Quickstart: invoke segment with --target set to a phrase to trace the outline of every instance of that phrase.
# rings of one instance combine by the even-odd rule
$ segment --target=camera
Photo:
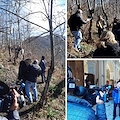
[[[0,112],[9,112],[10,106],[11,106],[13,102],[14,94],[13,95],[12,91],[13,87],[11,90],[9,86],[6,85],[8,84],[3,83],[5,82],[0,81]],[[21,108],[26,105],[25,98],[24,100],[24,95],[20,94],[19,95],[17,99],[17,103],[18,102],[20,108]],[[19,94],[22,90],[22,86],[23,88],[24,86],[22,83],[21,85],[18,91],[19,91]],[[15,83],[14,87],[16,85]]]
[[[100,88],[93,88],[94,90],[98,90],[97,91],[96,95],[98,95],[101,101],[102,100],[105,102],[109,100],[109,92],[111,88],[111,86],[109,85],[105,85]],[[99,92],[100,92],[100,91],[104,93],[103,97],[101,96]],[[106,88],[107,88],[107,89],[106,90]]]

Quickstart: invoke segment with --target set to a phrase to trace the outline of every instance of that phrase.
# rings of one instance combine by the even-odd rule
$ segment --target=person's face
[[[118,82],[117,85],[118,88],[120,88],[120,82]]]
[[[80,12],[80,16],[82,16],[82,12]]]
[[[99,16],[99,20],[101,20],[101,16]]]
[[[91,85],[91,81],[88,81],[88,85]]]

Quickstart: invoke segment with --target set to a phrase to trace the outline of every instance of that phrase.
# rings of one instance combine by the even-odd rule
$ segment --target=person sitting
[[[97,48],[94,52],[93,54],[93,58],[119,58],[120,56],[120,50],[118,42],[115,40],[115,38],[114,34],[110,31],[103,31],[102,36],[101,34],[99,41],[98,39],[97,45],[96,43]]]

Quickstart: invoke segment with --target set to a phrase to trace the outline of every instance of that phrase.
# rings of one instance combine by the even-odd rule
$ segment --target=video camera
[[[96,87],[97,88],[92,88],[97,91],[96,95],[99,95],[100,100],[103,100],[105,103],[107,101],[107,97],[106,92],[108,91],[109,92],[111,88],[111,86],[109,85],[105,85],[100,88]],[[100,92],[100,91],[104,93],[103,97],[101,96],[99,92]],[[109,89],[106,89],[107,88]]]
[[[10,106],[12,105],[13,101],[14,95],[11,90],[13,89],[13,87],[11,88],[6,84],[4,82],[0,81],[0,112],[9,112]],[[20,108],[26,105],[26,103],[23,95],[20,94],[18,98],[17,97],[17,101],[18,103]],[[22,87],[26,86],[22,84],[21,85],[19,90],[19,94],[21,89],[22,90],[21,86]],[[13,85],[16,86],[16,85],[17,84]]]

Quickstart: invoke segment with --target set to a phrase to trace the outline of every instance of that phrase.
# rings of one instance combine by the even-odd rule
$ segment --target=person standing
[[[115,17],[113,22],[112,25],[112,31],[115,36],[115,40],[118,41],[120,47],[120,21]]]
[[[102,16],[98,16],[98,19],[96,23],[96,27],[98,28],[98,33],[100,39],[100,36],[105,29],[106,27],[106,23],[104,19],[103,20]]]
[[[32,103],[33,102],[32,97],[32,95],[30,91],[30,88],[32,88],[34,95],[34,101],[36,102],[38,100],[37,97],[37,91],[36,84],[37,78],[41,73],[41,69],[39,65],[38,64],[38,60],[34,60],[33,64],[28,65],[24,72],[28,75],[26,75],[25,90],[27,95],[29,99],[29,102]]]
[[[39,64],[39,65],[41,68],[41,73],[42,83],[46,82],[45,81],[45,77],[46,67],[47,64],[44,56],[42,56],[41,60]]]
[[[115,120],[116,114],[116,108],[118,104],[119,108],[119,117],[120,115],[120,81],[117,82],[117,88],[116,86],[113,90],[112,96],[114,101],[114,105],[113,116],[113,120]]]
[[[104,97],[103,96],[105,95],[103,91],[99,91],[99,93],[96,98],[96,104],[97,102],[96,111],[96,116],[97,120],[107,120],[106,109],[104,101]]]
[[[68,24],[70,28],[71,33],[72,33],[75,38],[75,43],[73,47],[75,50],[75,51],[79,52],[80,48],[79,42],[80,43],[82,39],[82,34],[80,28],[81,30],[82,25],[87,23],[87,22],[91,20],[91,19],[88,18],[85,22],[82,17],[82,13],[83,13],[81,9],[78,9],[76,13],[70,16],[70,18],[68,20]]]

